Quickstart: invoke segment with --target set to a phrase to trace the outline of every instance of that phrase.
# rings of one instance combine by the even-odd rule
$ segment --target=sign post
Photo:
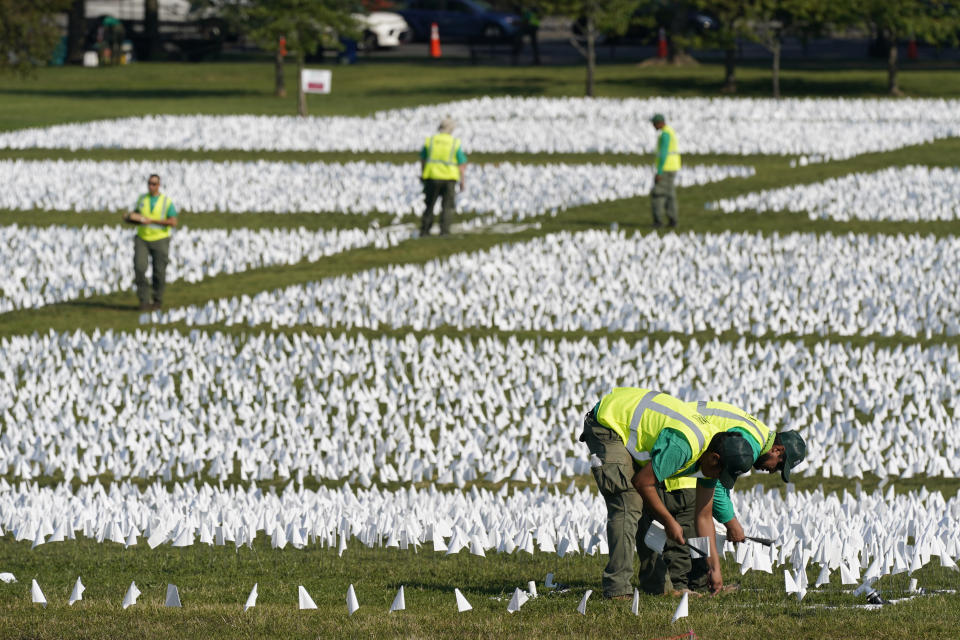
[[[332,71],[328,69],[302,69],[300,79],[299,111],[301,116],[307,116],[306,103],[306,93],[312,93],[329,94],[331,91]]]

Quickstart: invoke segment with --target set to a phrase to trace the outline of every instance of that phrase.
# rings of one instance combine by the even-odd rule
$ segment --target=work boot
[[[675,220],[670,220],[667,226],[671,228],[673,228],[677,227],[677,221]]]

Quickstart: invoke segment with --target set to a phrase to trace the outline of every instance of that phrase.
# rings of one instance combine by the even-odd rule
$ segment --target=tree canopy
[[[61,36],[59,27],[55,21],[57,14],[67,10],[70,5],[70,0],[0,0],[0,68],[26,76],[38,65],[46,63],[50,58]]]

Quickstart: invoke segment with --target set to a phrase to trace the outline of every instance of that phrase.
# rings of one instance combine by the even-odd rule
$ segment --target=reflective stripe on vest
[[[769,436],[774,432],[763,423],[754,417],[726,403],[710,403],[706,401],[698,401],[696,405],[697,412],[704,416],[720,418],[736,424],[719,424],[728,428],[736,426],[742,427],[754,436],[761,450],[761,455],[769,450],[768,439],[772,447],[772,441]],[[710,407],[709,404],[720,405],[720,407]]]
[[[448,180],[460,180],[460,175],[459,163],[457,161],[457,153],[460,148],[460,140],[445,133],[438,133],[426,139],[427,156],[422,173],[423,179]]]
[[[682,435],[690,448],[691,456],[687,463],[673,475],[682,475],[694,468],[715,433],[723,430],[695,412],[695,407],[658,391],[638,388],[616,388],[602,398],[596,411],[596,421],[618,434],[632,457],[641,464],[645,464],[651,460],[650,452],[663,429],[670,428]]]
[[[162,220],[166,218],[166,213],[169,207],[170,201],[168,197],[163,194],[159,194],[153,207],[150,206],[150,195],[141,196],[140,214],[152,220]],[[151,242],[169,237],[171,230],[169,226],[151,225],[140,225],[137,229],[137,233],[144,241]]]
[[[679,152],[676,133],[672,127],[668,125],[664,125],[662,131],[669,134],[669,142],[667,156],[663,168],[663,172],[673,172],[678,171],[681,167],[681,157]]]
[[[705,446],[705,437],[701,429],[685,416],[674,410],[659,403],[655,403],[652,399],[663,392],[657,391],[651,391],[644,395],[634,412],[630,425],[630,435],[627,445],[628,452],[634,453],[638,439],[637,430],[644,412],[649,409],[667,416],[682,423],[690,429],[697,439],[699,450],[703,450]],[[650,454],[646,451],[646,459],[650,460]]]

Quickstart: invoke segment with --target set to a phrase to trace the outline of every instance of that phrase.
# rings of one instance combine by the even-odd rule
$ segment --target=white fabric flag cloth
[[[33,579],[31,585],[31,591],[32,603],[40,604],[45,608],[47,604],[47,601],[40,587],[35,579]]]
[[[400,611],[405,610],[405,604],[404,587],[401,585],[392,603],[390,608],[390,612],[396,611]]]
[[[815,582],[815,587],[819,587],[825,584],[828,584],[830,580],[830,570],[828,564],[823,564],[821,570]]]
[[[168,583],[166,593],[165,602],[164,607],[182,607],[178,589],[176,585]]]
[[[557,585],[553,582],[554,574],[552,573],[547,573],[545,581],[544,586],[548,588],[555,588]]]
[[[522,606],[529,598],[526,592],[525,592],[518,587],[515,590],[507,608],[507,613],[513,613],[519,611]]]
[[[255,583],[247,599],[243,609],[244,612],[251,608],[255,607],[258,595],[258,583]]]
[[[141,593],[133,581],[132,582],[123,599],[122,608],[125,609],[135,604]]]
[[[68,601],[68,605],[71,605],[78,601],[82,600],[82,595],[85,590],[85,586],[81,583],[81,578],[78,576]]]
[[[688,613],[688,594],[689,593],[685,592],[682,597],[680,602],[671,619],[671,623],[676,622],[680,618],[687,617]]]
[[[2,572],[0,575],[0,581],[7,583],[16,583],[17,581],[13,573],[7,572]]]
[[[298,588],[298,594],[299,608],[300,610],[311,609],[316,609],[317,606],[305,588],[301,584]]]
[[[472,610],[472,607],[465,597],[458,588],[455,588],[455,594],[458,610],[458,612],[463,612],[467,611]]]
[[[666,542],[666,537],[665,530],[660,522],[653,521],[644,538],[644,542],[649,548],[657,553],[662,553]]]
[[[639,614],[639,591],[635,587],[632,601],[631,612],[633,615],[638,616]]]
[[[797,593],[799,591],[799,587],[791,574],[788,570],[784,570],[785,590],[787,594],[793,593]]]
[[[692,537],[687,539],[687,544],[691,558],[695,559],[709,557],[710,550],[709,543],[709,537]]]
[[[348,615],[352,615],[355,611],[359,609],[359,603],[358,603],[353,584],[351,583],[348,588],[346,597],[346,601],[348,609]]]
[[[576,610],[582,615],[586,615],[586,605],[588,600],[592,593],[592,590],[587,590],[581,600]]]
[[[527,592],[531,598],[536,598],[538,595],[537,589],[535,581],[528,581],[528,585]]]

